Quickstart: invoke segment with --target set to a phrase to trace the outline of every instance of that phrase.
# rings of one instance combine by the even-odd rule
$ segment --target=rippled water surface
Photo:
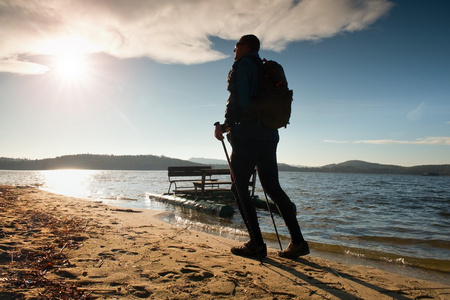
[[[450,177],[438,177],[391,175],[281,172],[280,177],[281,184],[297,207],[299,221],[305,237],[311,244],[313,249],[323,250],[358,257],[362,257],[399,264],[411,265],[450,273]],[[178,209],[172,206],[149,200],[145,193],[164,193],[168,191],[167,171],[103,171],[81,170],[59,170],[57,171],[0,171],[0,184],[36,185],[43,189],[62,194],[96,200],[101,200],[106,203],[133,208],[142,208],[175,211],[173,215],[168,221],[180,223],[228,236],[244,236],[242,221],[237,212],[230,220],[187,210]],[[266,239],[276,247],[277,243],[271,218],[268,212],[260,210],[259,214],[262,229]],[[288,234],[281,217],[274,215],[277,228],[285,244]],[[262,191],[258,186],[256,193],[261,198],[265,198]]]

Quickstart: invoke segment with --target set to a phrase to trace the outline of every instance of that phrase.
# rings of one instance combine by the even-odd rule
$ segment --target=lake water
[[[305,237],[310,243],[313,253],[331,253],[346,258],[370,260],[398,267],[437,271],[447,280],[450,269],[450,177],[324,173],[280,172],[280,182],[297,207],[297,217]],[[0,171],[0,184],[31,185],[56,193],[88,199],[129,208],[151,209],[171,211],[166,221],[220,235],[243,240],[247,239],[241,217],[237,211],[231,219],[227,219],[175,207],[148,199],[146,193],[166,193],[168,188],[167,171],[109,171],[87,170],[53,170],[51,171]],[[276,248],[278,244],[270,214],[266,211],[259,211],[261,227],[268,244]],[[275,222],[284,246],[288,244],[288,232],[281,218],[275,214]],[[256,194],[264,199],[264,192],[257,185]]]

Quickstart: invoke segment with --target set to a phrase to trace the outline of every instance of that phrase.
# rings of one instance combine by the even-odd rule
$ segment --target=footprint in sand
[[[102,257],[104,259],[109,259],[107,258],[114,260],[115,260],[115,256],[114,258],[115,254],[113,253],[105,252],[102,252],[98,253],[98,256]]]
[[[121,254],[135,255],[139,255],[140,254],[136,252],[132,252],[122,249],[111,249],[111,252],[117,252]]]
[[[128,291],[134,296],[140,298],[148,298],[152,293],[152,292],[147,290],[144,286],[135,285],[130,287],[129,286]]]
[[[159,272],[158,271],[158,275],[160,276],[160,281],[163,282],[167,282],[172,281],[181,277],[181,276],[178,272],[171,270],[167,270]]]
[[[56,271],[55,274],[61,277],[70,279],[74,279],[78,278],[78,276],[70,270],[71,271],[67,270],[60,269]]]
[[[180,271],[181,273],[186,275],[188,279],[192,280],[193,281],[202,281],[208,278],[214,277],[213,273],[207,270],[205,270],[197,266],[193,265],[185,265],[187,266],[181,268]]]
[[[244,278],[245,277],[247,277],[252,274],[248,271],[242,272],[244,271],[229,270],[231,271],[225,271],[224,273],[233,275]]]
[[[121,253],[124,254],[122,253],[127,253],[127,251],[122,249],[111,249],[111,252],[116,252]]]
[[[159,272],[158,271],[158,275],[162,277],[164,277],[171,274],[175,275],[179,273],[176,272],[171,270],[167,270]]]
[[[172,246],[168,246],[168,248],[171,248],[183,250],[187,252],[193,253],[197,251],[196,249],[191,248],[187,248],[183,246],[178,246],[170,245]]]

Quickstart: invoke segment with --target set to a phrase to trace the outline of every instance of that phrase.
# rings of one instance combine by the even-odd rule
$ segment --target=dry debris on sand
[[[157,217],[157,211],[120,209],[95,202],[56,195],[30,187],[0,186],[0,299],[219,299],[223,298],[248,299],[450,299],[450,286],[399,275],[368,267],[344,264],[312,256],[294,260],[283,259],[276,256],[276,249],[269,249],[268,257],[263,264],[256,260],[233,256],[228,249],[239,242],[167,224]]]

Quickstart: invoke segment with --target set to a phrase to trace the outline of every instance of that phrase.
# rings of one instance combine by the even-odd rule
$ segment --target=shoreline
[[[7,297],[22,296],[28,298],[59,291],[73,297],[89,299],[106,299],[111,297],[126,299],[148,298],[153,299],[212,299],[225,298],[248,299],[373,299],[412,299],[417,298],[450,299],[450,285],[433,282],[362,265],[344,263],[312,254],[301,259],[291,260],[279,258],[274,248],[270,248],[268,257],[263,264],[255,260],[234,256],[229,251],[230,247],[241,242],[166,223],[159,217],[166,212],[141,209],[125,209],[96,202],[54,194],[31,187],[0,186],[0,211],[2,226],[0,246],[0,296]],[[44,267],[35,265],[39,259],[28,262],[25,258],[44,253]]]
[[[396,263],[369,258],[358,255],[351,255],[333,251],[323,250],[323,246],[313,242],[310,242],[310,255],[350,265],[356,265],[364,267],[370,267],[397,274],[425,280],[446,285],[450,285],[450,277],[446,272],[433,269],[424,268],[406,263]],[[194,224],[190,224],[189,228],[196,231],[204,232],[204,233],[242,243],[247,241],[249,237],[239,236],[234,236],[230,234],[223,234],[220,232],[209,228],[206,230],[201,227]],[[279,251],[279,245],[277,240],[269,240],[264,236],[267,246],[275,251]],[[173,219],[175,213],[167,211],[159,216],[165,223],[171,223],[167,220]],[[286,237],[282,237],[282,243],[285,248],[290,241]],[[185,225],[176,225],[181,227]]]

